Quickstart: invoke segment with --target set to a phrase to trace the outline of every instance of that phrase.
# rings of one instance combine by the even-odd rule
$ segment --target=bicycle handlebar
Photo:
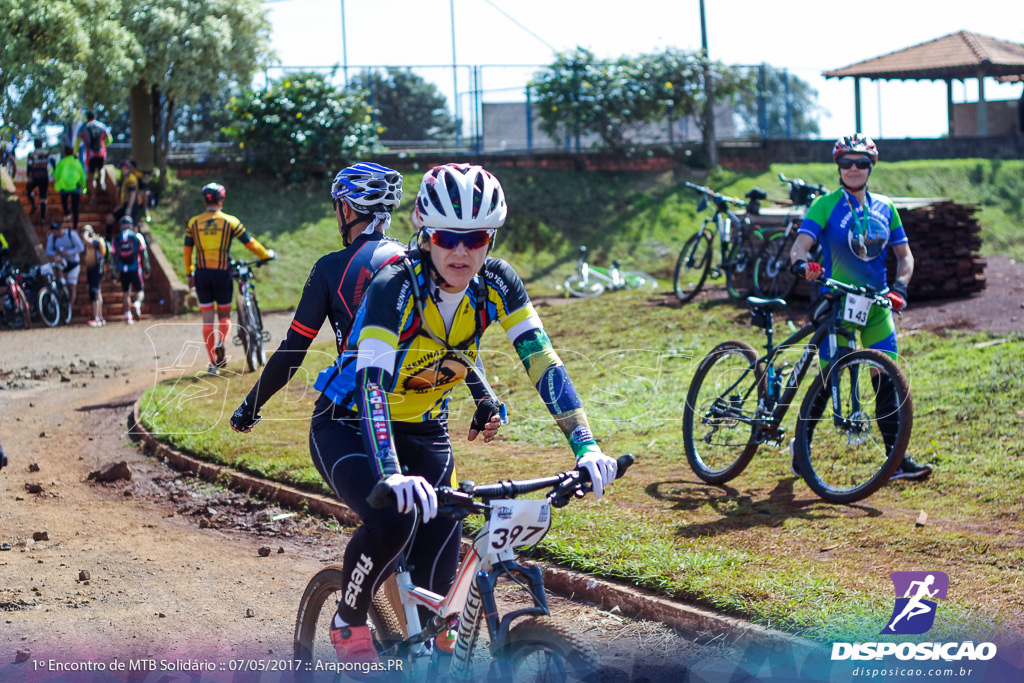
[[[503,498],[513,498],[519,495],[550,488],[549,496],[556,507],[562,507],[578,490],[589,490],[589,473],[584,469],[574,469],[546,477],[521,481],[507,480],[493,484],[477,486],[471,482],[462,482],[459,489],[443,486],[435,489],[438,499],[438,510],[441,515],[460,518],[472,513],[480,513],[489,508],[482,501]],[[394,492],[385,481],[378,481],[366,499],[369,505],[377,510],[397,503]],[[622,477],[635,460],[633,454],[624,454],[617,459],[617,479]]]
[[[881,306],[891,308],[892,304],[890,299],[872,287],[858,285],[854,285],[830,278],[818,278],[817,281],[834,292],[839,291],[866,297],[872,298],[875,304]],[[793,264],[790,268],[791,272],[799,276],[803,276],[803,267],[798,264]]]
[[[685,186],[695,190],[709,197],[716,205],[725,204],[733,204],[742,207],[747,207],[747,202],[738,198],[724,195],[713,190],[706,186],[697,185],[686,180]]]
[[[780,181],[790,184],[792,186],[804,187],[814,191],[819,194],[823,194],[827,192],[827,189],[822,185],[812,185],[799,178],[786,178],[781,171],[778,175]]]

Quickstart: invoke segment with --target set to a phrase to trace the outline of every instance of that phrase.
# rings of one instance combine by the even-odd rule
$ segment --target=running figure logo
[[[923,572],[906,571],[892,573],[891,578],[894,585],[896,596],[893,612],[888,625],[883,629],[882,634],[901,634],[905,635],[922,634],[930,630],[934,622],[937,600],[945,600],[950,580],[943,571]]]

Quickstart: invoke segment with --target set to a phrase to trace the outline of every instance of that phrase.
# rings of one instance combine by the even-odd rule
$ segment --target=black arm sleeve
[[[290,329],[279,346],[269,359],[260,377],[247,396],[246,401],[254,407],[254,412],[258,413],[262,407],[272,396],[286,385],[301,366],[312,340]]]

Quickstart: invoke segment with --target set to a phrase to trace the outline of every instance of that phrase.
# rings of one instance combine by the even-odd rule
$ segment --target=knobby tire
[[[593,277],[584,282],[583,278],[577,273],[566,278],[564,282],[564,287],[567,293],[572,296],[582,298],[591,298],[601,295],[604,291],[604,286]]]
[[[337,662],[337,656],[330,638],[329,629],[338,604],[341,599],[342,567],[337,565],[325,568],[316,574],[307,585],[301,598],[297,615],[293,643],[294,658],[315,671],[315,662]],[[368,622],[379,652],[406,638],[400,621],[388,601],[384,598],[383,591],[378,591],[371,604],[368,614]]]
[[[57,294],[54,289],[48,286],[40,290],[37,299],[37,308],[41,321],[48,327],[56,327],[61,321],[62,315],[61,304]]]
[[[683,416],[683,439],[687,460],[694,473],[705,482],[712,484],[722,484],[738,476],[750,462],[759,445],[754,436],[754,424],[731,417],[712,414],[712,408],[726,406],[752,420],[756,412],[758,400],[763,392],[763,384],[752,369],[735,388],[729,389],[757,361],[758,355],[752,346],[743,341],[727,341],[716,346],[698,365],[687,395]]]
[[[712,238],[706,230],[700,230],[689,238],[681,250],[674,270],[673,283],[674,291],[677,297],[682,303],[686,303],[699,293],[709,273],[712,259]]]
[[[797,282],[797,276],[791,272],[789,253],[795,239],[795,233],[787,238],[784,232],[777,232],[769,237],[757,256],[753,270],[754,282],[754,291],[760,296],[766,298],[780,298],[785,299],[790,296]]]
[[[815,377],[802,403],[795,431],[794,449],[798,470],[813,491],[827,502],[846,504],[864,499],[886,484],[903,459],[912,429],[913,407],[908,380],[895,362],[882,352],[871,349],[859,349],[843,355]],[[831,396],[831,378],[834,374],[840,378],[841,416],[846,422],[843,428],[835,426]],[[896,395],[886,404],[895,408],[880,408],[879,401],[889,389]],[[850,407],[855,385],[860,403],[860,411],[854,413]],[[887,444],[883,434],[886,422],[891,435],[891,446]],[[877,382],[871,378],[872,371],[885,378]]]
[[[505,659],[512,671],[512,681],[519,683],[523,681],[548,681],[557,682],[598,680],[600,663],[595,650],[572,630],[544,616],[535,616],[521,619],[513,624],[509,631],[507,643],[501,656]]]

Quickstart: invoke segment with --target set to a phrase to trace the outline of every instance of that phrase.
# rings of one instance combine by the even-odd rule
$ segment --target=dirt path
[[[11,544],[0,557],[0,680],[47,680],[59,674],[61,666],[132,659],[181,661],[289,658],[297,600],[309,578],[326,563],[339,562],[345,539],[318,520],[304,517],[273,521],[277,508],[184,479],[157,460],[143,456],[126,435],[126,417],[134,399],[168,368],[203,369],[205,356],[193,341],[199,338],[197,321],[149,322],[130,327],[118,323],[96,330],[82,326],[0,333],[0,438],[11,465],[0,472],[0,543]],[[638,622],[559,598],[552,603],[553,611],[597,646],[613,680],[672,680],[692,663],[718,653],[715,646],[699,648],[660,624]],[[131,481],[100,485],[89,480],[90,472],[123,459],[134,473]],[[291,317],[279,314],[266,317],[274,339],[281,336]]]

